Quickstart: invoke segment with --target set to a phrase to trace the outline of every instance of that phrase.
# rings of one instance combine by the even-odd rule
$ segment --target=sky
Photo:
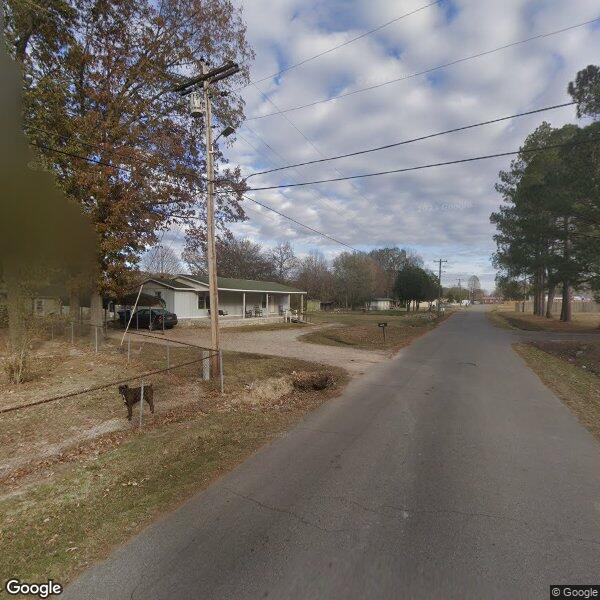
[[[600,58],[600,28],[597,23],[526,43],[416,77],[293,112],[255,119],[260,116],[394,79],[527,38],[600,17],[598,0],[443,0],[330,53],[273,77],[274,73],[361,34],[395,18],[431,3],[425,0],[235,0],[243,9],[248,39],[257,56],[250,70],[252,81],[267,78],[242,90],[247,120],[224,151],[230,163],[241,166],[244,175],[279,166],[368,148],[571,100],[565,88],[577,71]],[[435,258],[447,259],[442,282],[447,286],[476,273],[485,289],[493,290],[495,273],[491,263],[494,230],[488,218],[502,201],[494,189],[499,170],[509,167],[510,156],[483,161],[337,183],[252,192],[251,196],[359,250],[398,245],[420,253],[429,268],[436,269]],[[576,121],[574,107],[568,107],[347,159],[252,177],[248,184],[259,187],[395,169],[517,150],[527,135],[545,119],[555,126]],[[249,220],[233,227],[235,234],[269,245],[289,240],[299,255],[316,248],[330,258],[347,249],[268,212],[244,202]]]

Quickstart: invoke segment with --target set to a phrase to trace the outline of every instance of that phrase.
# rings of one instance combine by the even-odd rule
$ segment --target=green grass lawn
[[[311,313],[309,317],[314,324],[323,324],[332,323],[332,327],[308,333],[302,336],[302,340],[313,343],[336,346],[344,346],[372,350],[387,350],[394,351],[410,343],[413,339],[435,327],[439,322],[449,316],[448,311],[439,321],[434,312],[407,313],[403,311],[382,311],[361,313],[363,312],[335,312]],[[387,322],[384,342],[382,330],[377,324]]]

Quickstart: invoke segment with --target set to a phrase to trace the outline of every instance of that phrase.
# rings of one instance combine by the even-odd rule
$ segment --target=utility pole
[[[218,321],[219,313],[217,272],[214,215],[214,174],[212,128],[212,108],[211,103],[209,81],[205,79],[203,83],[205,111],[205,130],[207,157],[206,161],[207,167],[207,253],[209,288],[210,313],[211,321],[211,344],[214,351],[210,360],[212,377],[216,378],[220,372],[219,357],[220,344],[219,325]],[[207,74],[206,64],[203,64],[202,73]]]
[[[458,281],[459,295],[459,303],[462,307],[462,291],[461,284],[461,280],[459,277]]]
[[[441,312],[442,285],[441,277],[442,273],[442,263],[447,263],[448,261],[440,258],[440,259],[433,261],[438,263],[439,267],[438,272],[438,294],[437,311],[437,315],[439,319]]]
[[[239,71],[239,66],[235,63],[229,62],[210,70],[203,61],[201,75],[189,79],[175,87],[172,91],[179,92],[182,96],[190,94],[190,108],[192,116],[199,117],[204,113],[205,120],[204,124],[205,130],[207,181],[207,204],[206,215],[208,276],[211,326],[211,347],[213,351],[210,361],[211,365],[211,374],[213,378],[219,377],[221,368],[220,362],[219,310],[215,233],[214,210],[214,144],[221,135],[227,136],[234,132],[233,127],[227,126],[213,142],[212,122],[211,85],[235,74]],[[194,91],[194,87],[200,83],[203,87],[203,102],[199,93]]]

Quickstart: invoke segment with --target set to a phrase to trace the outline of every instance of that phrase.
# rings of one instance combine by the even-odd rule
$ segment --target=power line
[[[282,69],[277,72],[250,82],[234,91],[238,91],[244,89],[250,85],[262,82],[271,79],[291,70],[321,57],[379,31],[390,25],[403,19],[433,6],[440,4],[443,0],[437,0],[428,4],[390,20],[345,42],[339,44],[319,53]]]
[[[346,158],[374,152],[420,141],[448,134],[466,130],[515,118],[534,114],[555,109],[574,105],[576,102],[564,103],[519,113],[482,122],[459,127],[432,134],[409,139],[398,142],[335,156],[319,159],[288,165],[281,167],[253,173],[246,178],[246,181],[251,177],[275,172],[292,168]]]
[[[244,198],[276,214],[309,230],[315,233],[336,243],[346,247],[358,253],[358,249],[316,229],[301,222],[273,208],[250,197],[244,194],[243,195]]]
[[[297,220],[269,206],[251,198],[249,196],[243,195],[243,197],[258,205],[259,205],[268,210],[277,214],[282,217],[303,227],[329,240],[356,251],[359,251],[348,244],[347,244],[335,238]],[[33,145],[51,151],[66,155],[86,161],[124,171],[131,175],[132,171],[101,161],[79,155],[33,142],[30,143]],[[175,176],[181,176],[184,174],[172,174]],[[160,205],[165,203],[156,203]]]
[[[350,179],[358,179],[385,175],[427,169],[435,167],[466,163],[495,158],[521,154],[527,154],[540,151],[544,151],[567,146],[577,146],[600,141],[600,135],[596,138],[579,142],[573,142],[563,143],[528,149],[522,149],[515,151],[486,155],[456,160],[417,166],[356,175],[345,177],[320,180],[271,186],[267,186],[254,188],[249,188],[248,191],[260,191],[327,183],[340,181]]]
[[[254,86],[263,96],[266,100],[274,106],[282,118],[286,120],[318,154],[320,156],[324,158],[323,153],[319,149],[299,128],[289,117],[282,112],[278,105],[265,94],[254,84]],[[369,201],[360,189],[352,183],[350,183],[353,189],[367,202]],[[342,177],[346,176],[338,169],[334,167],[335,172],[337,173]]]
[[[359,251],[353,247],[313,228],[285,214],[244,195],[245,198],[261,206],[266,209],[271,211],[282,217],[291,221],[315,233],[344,246],[350,248],[355,251]],[[283,157],[263,139],[247,125],[245,126],[260,139],[262,143],[274,153],[281,158]],[[257,148],[238,132],[239,137],[256,152],[259,152]],[[328,199],[324,196],[321,196],[321,199],[329,203]],[[332,204],[330,204],[334,210],[338,210],[338,208]],[[282,190],[281,192],[286,198],[287,196]],[[268,162],[273,163],[273,161],[267,158]]]
[[[532,41],[545,38],[578,28],[600,21],[600,16],[596,18],[574,25],[550,32],[534,36],[462,58],[417,72],[374,85],[361,88],[327,98],[296,106],[284,109],[280,112],[285,113],[295,111],[330,102],[334,100],[348,97],[360,93],[380,88],[395,83],[423,75],[451,66],[491,54]],[[246,121],[262,119],[279,114],[279,112],[266,113],[267,114],[248,117]]]

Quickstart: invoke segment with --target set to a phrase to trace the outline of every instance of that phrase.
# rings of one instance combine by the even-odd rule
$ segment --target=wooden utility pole
[[[212,377],[218,377],[221,371],[219,330],[218,319],[219,313],[214,214],[214,155],[212,125],[211,85],[236,74],[241,69],[238,65],[230,60],[220,66],[210,69],[203,62],[201,74],[184,81],[174,87],[172,91],[184,96],[190,94],[190,108],[192,116],[199,117],[204,113],[205,138],[206,148],[207,192],[207,252],[211,330],[211,337],[213,353],[210,360]],[[217,137],[215,141],[222,136],[227,136],[234,132],[233,127],[227,126]],[[203,90],[203,102],[200,92],[195,92],[194,88],[201,83]]]
[[[448,261],[440,258],[436,261],[439,265],[438,278],[438,294],[437,311],[437,315],[439,319],[441,312],[441,308],[442,286],[441,278],[442,270],[442,263],[447,263]]]
[[[219,315],[218,289],[217,274],[214,213],[214,173],[212,127],[212,111],[210,93],[210,80],[203,80],[205,111],[205,125],[207,177],[207,253],[209,288],[211,331],[211,346],[214,351],[210,359],[212,377],[215,378],[220,374],[219,355],[220,346],[219,325],[218,321]],[[203,65],[203,74],[207,73],[206,65]]]

